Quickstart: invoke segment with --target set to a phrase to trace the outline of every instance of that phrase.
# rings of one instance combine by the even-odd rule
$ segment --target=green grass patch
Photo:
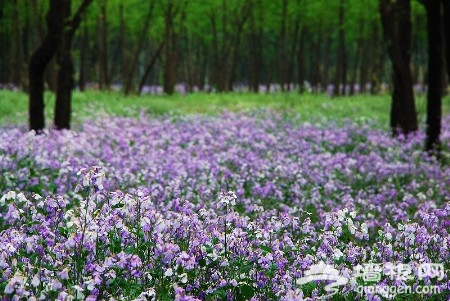
[[[288,93],[259,94],[253,93],[197,93],[185,95],[177,94],[171,96],[159,95],[125,96],[119,92],[113,92],[91,91],[81,92],[75,91],[73,95],[72,105],[73,119],[78,120],[91,116],[101,109],[110,114],[122,116],[136,116],[143,110],[151,115],[172,114],[216,114],[226,111],[238,112],[259,109],[271,109],[289,114],[298,114],[307,120],[319,118],[342,120],[346,118],[357,120],[371,119],[379,123],[381,127],[388,127],[390,105],[391,99],[389,95],[362,95],[333,98],[323,94],[300,94],[292,92]],[[28,97],[25,93],[0,90],[0,124],[15,124],[27,122],[28,102]],[[415,100],[420,123],[424,123],[426,112],[426,95],[418,95]],[[55,97],[53,93],[47,92],[45,98],[47,124],[53,119],[53,113]],[[450,96],[443,98],[443,114],[450,114]]]

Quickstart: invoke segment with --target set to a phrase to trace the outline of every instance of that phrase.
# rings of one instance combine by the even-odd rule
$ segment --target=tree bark
[[[427,104],[426,137],[425,148],[428,152],[439,156],[440,152],[440,141],[442,106],[442,90],[443,58],[443,35],[441,11],[441,5],[440,1],[431,0],[427,1],[423,1],[426,10],[427,18],[428,46],[428,81]]]
[[[356,43],[356,51],[354,60],[354,64],[352,72],[352,77],[350,85],[350,95],[354,95],[355,93],[355,87],[357,80],[358,76],[358,72],[360,69],[360,63],[362,54],[363,44],[364,21],[364,20],[365,19],[361,18],[360,21],[358,33],[358,37]],[[360,89],[362,88],[361,86]]]
[[[126,89],[126,84],[129,73],[128,68],[128,53],[126,45],[126,26],[124,13],[124,9],[123,0],[121,0],[119,4],[119,47],[121,54],[121,81],[122,89]]]
[[[445,48],[445,58],[447,74],[448,83],[450,84],[450,0],[442,0],[443,10],[443,25],[445,45],[444,50]]]
[[[83,25],[83,29],[80,53],[80,58],[79,75],[78,84],[80,91],[85,91],[86,86],[87,70],[87,53],[89,49],[89,35],[87,25]]]
[[[165,26],[165,36],[164,34],[166,45],[165,49],[164,66],[164,78],[163,87],[164,93],[170,95],[175,92],[176,78],[176,35],[174,27],[175,9],[173,2],[169,0],[164,14]]]
[[[404,134],[408,134],[417,130],[418,126],[414,98],[412,83],[412,77],[410,68],[411,50],[411,27],[410,12],[411,8],[410,0],[399,0],[395,1],[387,0],[380,0],[380,10],[384,36],[389,56],[391,60],[393,69],[393,90],[391,110],[390,123],[393,135],[397,135],[399,129]]]
[[[279,75],[279,81],[282,92],[286,90],[287,63],[286,60],[287,55],[286,54],[286,27],[287,5],[287,0],[281,0],[282,4],[281,21],[279,38],[278,49],[278,53]]]
[[[297,61],[297,72],[298,78],[299,92],[302,93],[304,92],[305,74],[304,52],[305,46],[306,27],[303,25],[301,30],[300,31],[300,36],[298,40]]]
[[[160,56],[162,51],[165,44],[164,41],[161,43],[160,43],[155,53],[151,59],[149,63],[146,67],[144,73],[140,82],[137,94],[139,95],[141,94],[147,78],[154,66],[157,60]]]
[[[155,5],[154,1],[150,1],[150,5],[142,29],[138,38],[138,44],[135,50],[133,55],[132,62],[128,70],[128,75],[125,84],[124,92],[127,96],[133,89],[133,83],[135,78],[135,74],[139,59],[140,54],[144,45],[145,37],[149,29],[150,25],[150,21],[153,14],[154,6]]]
[[[346,68],[345,45],[345,33],[344,29],[345,13],[344,8],[345,4],[345,0],[340,0],[339,9],[338,37],[338,51],[336,71],[334,86],[333,96],[339,96],[345,94],[346,78]]]
[[[249,48],[249,60],[248,58],[249,65],[248,72],[249,90],[256,93],[259,92],[260,77],[262,62],[262,29],[256,27],[254,18],[256,17],[253,14],[250,19],[250,24],[251,30],[248,41],[249,41],[248,50]]]
[[[99,56],[98,64],[99,70],[99,88],[102,90],[109,88],[108,69],[108,58],[107,51],[108,53],[107,44],[107,9],[106,11],[107,1],[105,0],[100,0],[100,14],[98,18],[98,26],[99,30],[98,34]]]
[[[65,10],[69,1],[65,0],[50,0],[50,6],[46,18],[48,31],[42,43],[31,56],[29,66],[29,128],[37,133],[41,133],[45,126],[44,107],[44,73],[47,66],[50,61],[55,55],[61,39],[64,21],[64,16],[60,12]]]
[[[58,69],[58,82],[55,107],[55,115],[54,120],[55,126],[58,130],[65,129],[70,129],[71,113],[71,95],[74,84],[74,66],[71,51],[72,43],[74,35],[80,24],[82,16],[92,1],[93,0],[84,0],[76,13],[72,19],[70,19],[71,11],[71,0],[67,0],[68,4],[65,11],[60,12],[66,16],[66,21],[64,24],[65,29],[63,33],[60,45],[57,53]]]

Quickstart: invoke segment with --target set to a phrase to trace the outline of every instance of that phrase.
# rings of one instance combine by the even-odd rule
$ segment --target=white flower
[[[171,277],[173,275],[173,271],[172,268],[169,268],[165,271],[164,276],[167,277]]]
[[[368,228],[366,223],[364,221],[361,225],[361,230],[364,234],[368,234]]]
[[[16,196],[16,193],[13,191],[9,191],[9,192],[3,195],[0,200],[0,204],[4,204],[5,202],[5,200],[14,200]]]
[[[392,239],[392,234],[388,232],[388,233],[385,234],[386,239],[389,241]]]
[[[184,273],[178,276],[180,279],[180,280],[183,284],[187,283],[187,275],[188,274]]]
[[[343,257],[344,255],[341,250],[337,249],[335,249],[333,253],[334,258],[337,260]]]
[[[33,287],[37,287],[40,283],[40,281],[38,275],[36,275],[38,274],[34,275],[33,280],[32,278],[31,284]]]

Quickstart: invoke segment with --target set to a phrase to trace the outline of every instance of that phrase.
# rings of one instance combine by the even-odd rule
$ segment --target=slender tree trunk
[[[360,20],[358,35],[358,36],[356,44],[356,52],[354,62],[354,66],[352,72],[352,77],[350,85],[350,94],[353,95],[355,94],[355,86],[357,82],[358,74],[359,69],[360,71],[360,63],[362,54],[363,44],[364,21],[362,17]],[[360,91],[361,89],[363,87],[360,87]]]
[[[64,21],[64,16],[59,12],[64,11],[68,4],[68,0],[50,0],[50,6],[46,18],[48,31],[42,43],[31,56],[29,66],[29,81],[30,85],[29,94],[29,128],[37,133],[41,133],[45,126],[44,107],[44,73],[48,64],[55,54],[60,43]]]
[[[443,8],[443,26],[445,41],[445,58],[447,74],[448,83],[450,84],[450,0],[442,0]]]
[[[21,81],[22,75],[23,60],[22,49],[22,40],[21,23],[19,13],[18,0],[13,0],[13,32],[10,50],[11,50],[11,55],[12,61],[10,65],[10,73],[11,77],[10,82],[14,84],[15,86],[20,87],[22,86],[22,79]]]
[[[404,134],[408,134],[417,130],[418,126],[414,98],[412,83],[412,77],[410,67],[411,45],[411,24],[410,13],[411,5],[409,0],[399,0],[392,2],[389,0],[380,0],[380,10],[383,28],[384,37],[393,68],[393,90],[391,112],[391,130],[395,136],[400,129]]]
[[[227,84],[227,91],[232,91],[233,89],[234,77],[238,59],[241,42],[241,38],[244,26],[250,15],[252,8],[252,2],[247,2],[240,10],[240,15],[235,21],[235,36],[232,54],[229,69]]]
[[[70,128],[71,114],[71,94],[74,87],[74,66],[71,51],[72,44],[74,35],[80,24],[82,16],[92,1],[93,0],[83,0],[83,1],[78,10],[72,19],[70,19],[71,11],[71,0],[67,0],[68,4],[64,11],[60,12],[67,17],[64,26],[65,29],[62,35],[60,46],[57,53],[58,69],[58,83],[55,106],[55,116],[54,120],[55,126],[58,130]]]
[[[85,91],[86,86],[87,64],[87,55],[89,48],[89,37],[88,28],[86,24],[84,24],[83,29],[80,53],[80,59],[79,76],[78,83],[80,91]]]
[[[149,29],[150,25],[150,21],[153,14],[154,7],[155,3],[151,0],[149,9],[143,25],[142,29],[138,38],[138,44],[134,52],[131,65],[130,65],[124,91],[125,95],[128,95],[132,91],[133,87],[133,82],[135,77],[136,69],[137,68],[140,54],[144,45],[145,37]]]
[[[329,84],[330,72],[330,66],[332,66],[331,56],[330,55],[331,51],[330,51],[332,43],[332,39],[330,35],[327,34],[325,38],[324,48],[322,53],[323,59],[322,58],[323,64],[321,78],[321,85],[323,90],[327,90],[328,84]]]
[[[201,63],[201,64],[198,81],[197,85],[198,85],[200,91],[204,91],[205,87],[205,83],[207,76],[208,64],[209,60],[208,57],[210,56],[208,48],[206,44],[200,39],[200,42],[201,46],[198,51],[198,59]]]
[[[287,4],[287,0],[282,0],[282,6],[281,21],[278,50],[279,77],[280,86],[282,91],[286,91],[286,85],[287,66],[286,57],[287,59],[286,50],[286,26]]]
[[[312,86],[317,93],[320,89],[321,83],[321,74],[320,70],[321,64],[321,60],[320,49],[322,44],[323,36],[323,32],[322,28],[319,28],[319,32],[315,41],[314,40],[313,52],[314,58],[312,62]]]
[[[127,89],[125,88],[129,72],[128,69],[128,59],[126,43],[126,26],[124,13],[124,9],[123,0],[121,0],[119,6],[119,46],[121,53],[121,81],[122,89]]]
[[[295,68],[295,61],[297,44],[298,44],[297,40],[299,36],[300,24],[298,19],[295,23],[294,29],[291,35],[291,40],[289,58],[289,62],[290,62],[287,66],[287,79],[288,87],[287,85],[288,91],[292,89],[295,82],[294,78]]]
[[[107,40],[107,9],[106,11],[107,4],[107,0],[100,0],[100,14],[98,18],[98,33],[99,57],[98,64],[99,70],[99,88],[102,90],[109,88],[108,69]]]
[[[424,1],[427,17],[428,47],[428,81],[427,104],[426,137],[425,147],[428,152],[439,155],[440,151],[440,141],[442,106],[442,90],[443,58],[443,35],[441,11],[441,5],[440,1],[431,0],[429,1]]]
[[[160,56],[162,51],[165,44],[163,41],[162,43],[160,43],[155,53],[151,59],[149,63],[146,67],[143,75],[139,85],[138,91],[138,95],[140,95],[142,92],[143,88],[150,73],[156,63],[157,60]]]
[[[305,44],[306,28],[303,24],[301,31],[300,32],[300,36],[298,40],[298,44],[297,59],[298,78],[299,92],[302,93],[304,92],[305,75],[305,71],[304,54]]]
[[[57,52],[58,76],[58,83],[56,93],[55,111],[54,122],[55,126],[58,130],[63,129],[70,129],[71,102],[71,94],[74,84],[73,78],[74,68],[70,51],[71,51],[72,36],[68,35],[70,30],[66,29],[63,33],[60,45]],[[69,17],[71,13],[71,0],[68,0],[68,5],[65,11],[59,12],[67,18],[64,25],[67,29],[70,23]]]
[[[345,94],[346,76],[346,69],[345,46],[345,32],[344,30],[345,12],[344,8],[345,4],[345,0],[340,0],[339,11],[338,37],[338,51],[336,73],[335,78],[333,96],[339,96]],[[342,91],[341,88],[341,84],[342,86]]]
[[[211,13],[210,17],[212,36],[212,52],[211,56],[212,58],[212,62],[210,70],[210,77],[209,75],[211,89],[212,88],[218,89],[219,83],[219,45],[217,25],[216,19],[216,15],[213,13]]]
[[[164,70],[164,77],[163,88],[165,93],[170,95],[175,92],[176,78],[176,47],[175,43],[176,39],[176,34],[174,31],[174,20],[173,20],[175,16],[174,11],[174,4],[170,1],[168,2],[166,10],[164,18],[165,18],[165,39],[166,45],[165,49]]]

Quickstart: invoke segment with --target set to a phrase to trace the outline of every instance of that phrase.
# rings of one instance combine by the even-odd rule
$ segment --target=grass
[[[277,93],[271,94],[239,93],[218,94],[198,93],[186,95],[175,94],[171,96],[161,95],[125,96],[118,92],[110,92],[93,91],[79,92],[73,92],[72,108],[74,120],[77,120],[98,110],[102,109],[111,114],[123,116],[135,116],[142,110],[154,115],[167,114],[216,114],[225,110],[232,111],[241,111],[268,108],[287,113],[297,113],[306,119],[311,119],[315,117],[322,117],[339,120],[349,118],[354,120],[362,117],[371,119],[379,123],[381,127],[388,127],[390,104],[391,100],[390,95],[361,95],[348,97],[332,98],[326,95],[320,94]],[[1,90],[0,95],[0,124],[15,124],[26,123],[28,99],[26,93]],[[419,121],[423,123],[426,115],[426,95],[420,95],[415,98]],[[53,118],[54,94],[47,92],[45,98],[47,123]],[[450,96],[443,98],[443,114],[450,114]]]

